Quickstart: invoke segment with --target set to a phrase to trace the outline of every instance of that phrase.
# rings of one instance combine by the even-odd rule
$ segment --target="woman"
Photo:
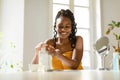
[[[38,44],[35,51],[36,51],[36,53],[33,59],[32,63],[35,64],[40,63],[38,62],[39,58],[38,55],[40,50],[41,50],[42,47],[45,47],[48,53],[48,54],[52,56],[52,68],[56,70],[79,70],[83,69],[81,62],[83,54],[83,40],[81,36],[76,36],[76,30],[77,32],[76,25],[73,13],[68,9],[66,10],[61,9],[57,14],[55,19],[54,30],[54,38],[52,39],[47,40],[46,43],[43,44],[43,43]]]

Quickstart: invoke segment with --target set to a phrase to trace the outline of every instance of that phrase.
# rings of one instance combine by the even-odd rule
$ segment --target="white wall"
[[[49,21],[48,23],[49,19],[49,15],[48,17],[49,12],[48,1],[50,0],[25,0],[25,4],[23,5],[25,5],[24,20],[24,60],[23,58],[24,64],[24,70],[28,69],[28,65],[31,61],[33,57],[34,53],[34,47],[41,41],[43,41],[49,37]]]
[[[23,48],[23,24],[24,20],[23,22],[24,14],[24,0],[0,0],[0,31],[2,31],[4,35],[6,41],[11,41],[16,45],[17,53],[15,54],[20,54],[22,57],[23,50],[22,46]],[[5,52],[4,55],[6,55]]]
[[[100,14],[102,14],[101,19],[102,17],[102,30],[103,36],[105,32],[108,24],[113,20],[118,21],[120,21],[120,9],[119,11],[120,5],[120,0],[101,0],[101,9],[102,13]]]
[[[4,32],[7,39],[16,43],[18,51],[17,52],[22,56],[23,54],[23,69],[26,70],[28,69],[28,65],[31,61],[33,57],[34,53],[34,48],[40,41],[44,41],[46,38],[47,40],[50,35],[49,34],[49,16],[49,9],[48,5],[49,3],[48,1],[50,0],[0,0],[0,31],[2,31]]]
[[[1,18],[2,15],[2,11],[1,13],[2,7],[2,1],[0,0],[0,16]],[[0,18],[0,25],[1,26],[1,21],[2,22],[1,20],[3,19]],[[0,31],[1,31],[1,28],[2,27],[0,27]]]

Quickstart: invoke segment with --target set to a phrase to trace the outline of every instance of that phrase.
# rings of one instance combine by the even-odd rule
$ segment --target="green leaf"
[[[118,38],[120,41],[120,34]]]
[[[11,48],[16,48],[16,46],[11,40],[10,45]]]
[[[118,27],[120,27],[120,22],[118,22]]]
[[[113,24],[108,24],[108,26],[110,26],[114,27]]]
[[[9,66],[12,68],[14,68],[14,65],[12,64]]]
[[[116,24],[116,22],[112,20],[112,24]]]
[[[118,35],[115,33],[112,34],[116,37],[116,40],[118,40]]]
[[[1,31],[0,34],[0,38],[4,36],[3,35]]]

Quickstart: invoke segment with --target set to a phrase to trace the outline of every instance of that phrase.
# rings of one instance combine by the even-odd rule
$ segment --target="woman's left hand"
[[[46,52],[47,50],[48,54],[54,56],[55,52],[56,54],[55,50],[56,50],[53,46],[49,45],[46,46]]]

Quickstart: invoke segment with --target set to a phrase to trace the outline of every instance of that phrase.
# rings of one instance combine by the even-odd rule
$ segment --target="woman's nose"
[[[66,30],[66,27],[62,27],[61,30],[64,31]]]
[[[63,31],[65,31],[65,28],[60,29]]]

